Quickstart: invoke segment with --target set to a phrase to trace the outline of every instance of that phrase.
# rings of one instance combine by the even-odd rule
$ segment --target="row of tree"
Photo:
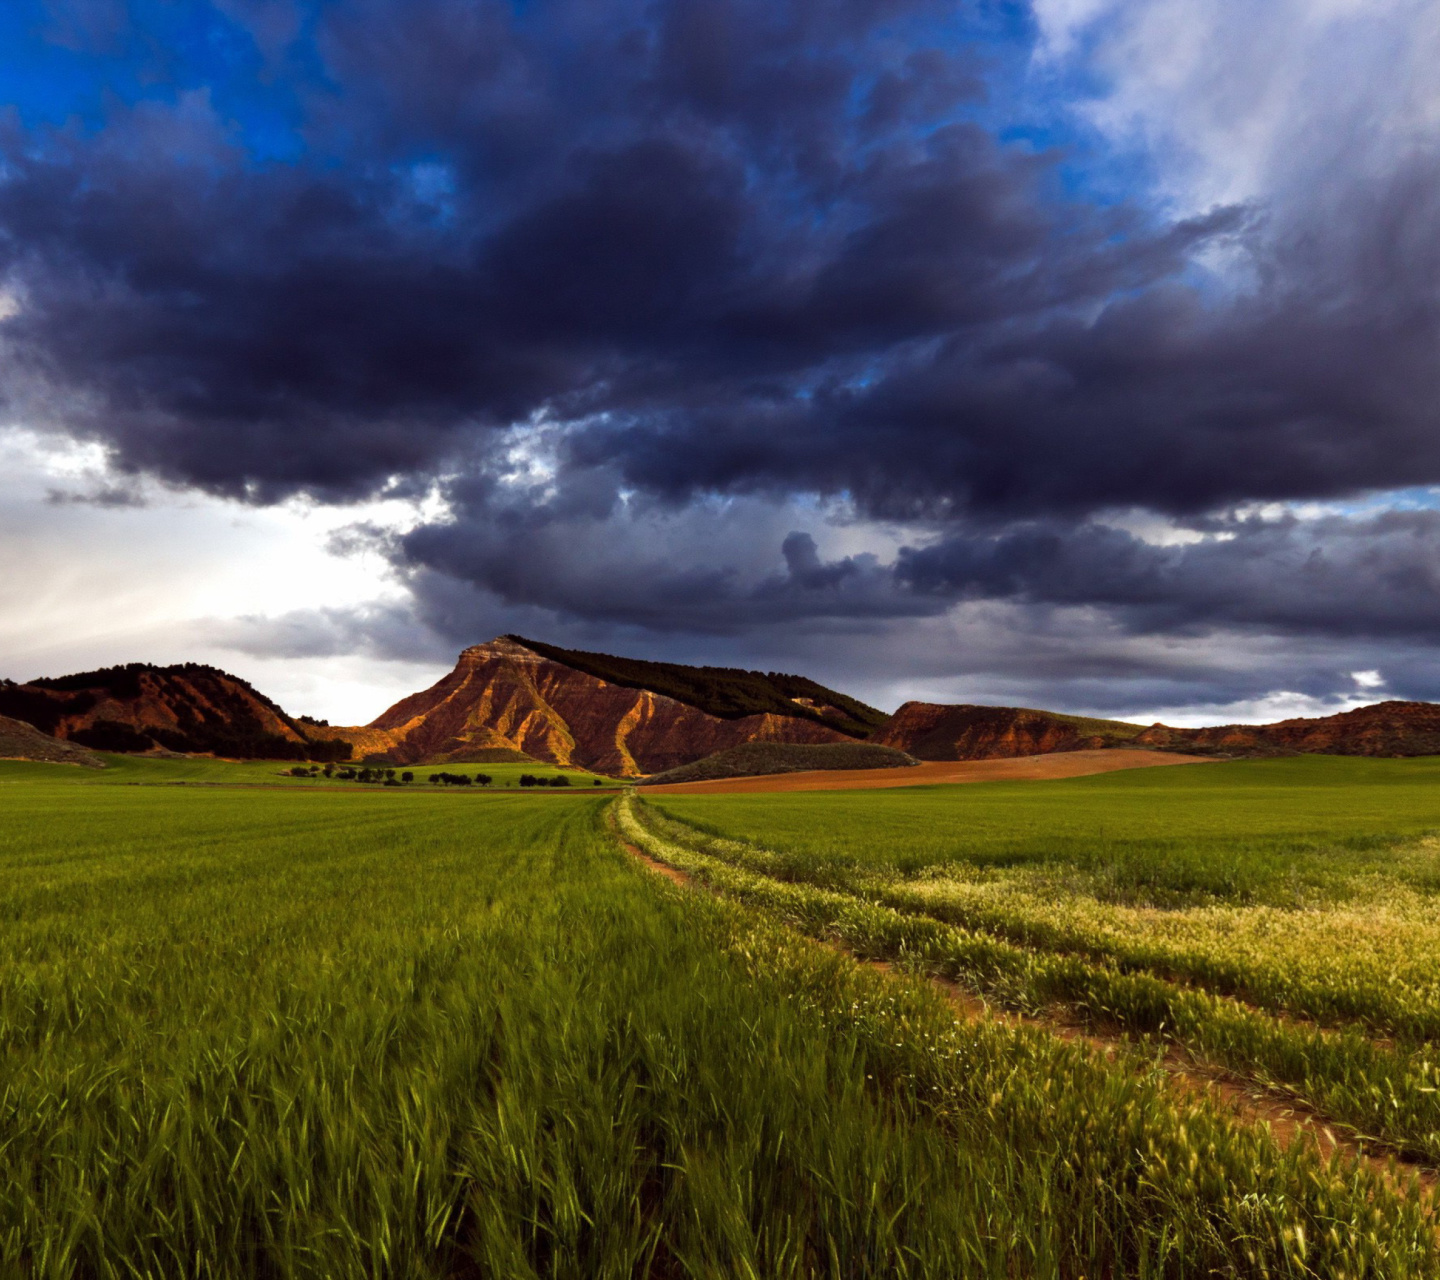
[[[338,769],[334,763],[326,763],[323,770],[318,766],[296,766],[288,770],[288,775],[295,777],[324,777],[364,783],[397,786],[414,782],[415,774],[408,770],[398,774],[394,768],[348,767]],[[494,781],[493,776],[483,773],[471,775],[442,772],[429,773],[427,780],[431,785],[465,786],[490,786]],[[564,775],[545,777],[527,773],[519,776],[520,787],[568,787],[572,785],[571,779]],[[594,786],[601,786],[601,779],[595,778],[591,780]]]

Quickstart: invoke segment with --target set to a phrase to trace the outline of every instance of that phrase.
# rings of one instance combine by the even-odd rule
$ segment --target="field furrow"
[[[813,936],[838,939],[862,957],[889,959],[911,969],[944,978],[1007,1009],[1054,1019],[1058,1008],[1066,1018],[1086,1027],[1110,1027],[1176,1044],[1201,1062],[1234,1074],[1272,1092],[1280,1090],[1335,1124],[1346,1126],[1355,1138],[1433,1167],[1440,1165],[1440,1070],[1429,1048],[1407,1049],[1375,1041],[1356,1028],[1334,1031],[1271,1015],[1226,996],[1067,954],[1057,954],[892,906],[862,891],[824,887],[806,880],[777,878],[778,859],[764,850],[688,827],[627,796],[617,810],[624,830],[647,851],[692,872],[720,890],[776,912]]]

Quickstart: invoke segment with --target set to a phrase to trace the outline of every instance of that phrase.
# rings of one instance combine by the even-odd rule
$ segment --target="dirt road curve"
[[[1068,778],[1127,769],[1210,762],[1208,757],[1135,749],[1101,749],[992,760],[952,762],[929,762],[906,768],[815,771],[663,785],[643,789],[642,794],[665,793],[690,794],[887,788],[939,784]]]

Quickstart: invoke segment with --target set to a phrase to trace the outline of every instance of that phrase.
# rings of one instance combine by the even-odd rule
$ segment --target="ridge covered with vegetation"
[[[188,662],[163,666],[145,663],[131,663],[57,677],[41,677],[22,684],[0,680],[0,713],[29,724],[40,732],[99,751],[136,753],[156,750],[214,755],[238,759],[345,760],[353,753],[349,742],[329,734],[318,724],[295,719],[242,678],[208,665]]]
[[[616,685],[657,693],[722,719],[735,719],[758,714],[773,714],[812,720],[856,738],[866,738],[889,718],[883,712],[802,676],[730,668],[674,664],[566,649],[512,634],[504,637],[548,659]]]

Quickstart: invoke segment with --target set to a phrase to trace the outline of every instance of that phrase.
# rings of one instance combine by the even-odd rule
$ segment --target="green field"
[[[779,903],[813,932],[889,931],[878,953],[905,950],[912,963],[957,979],[992,1001],[1033,1013],[1058,1005],[1088,1021],[1170,1041],[1232,1074],[1289,1092],[1338,1122],[1434,1165],[1440,1158],[1440,893],[1440,760],[1386,761],[1313,757],[1134,771],[1065,781],[855,793],[658,797],[651,802],[649,830],[699,861],[699,872],[740,878],[733,891]]]
[[[722,832],[760,841],[773,850],[855,867],[887,867],[912,875],[928,869],[1053,871],[1105,898],[1165,907],[1211,900],[1292,903],[1298,894],[1349,884],[1360,871],[1394,872],[1396,847],[1440,829],[1440,757],[1399,760],[1304,756],[1137,770],[1058,781],[975,784],[872,792],[823,792],[653,797],[669,813]],[[1406,871],[1429,884],[1423,864]]]
[[[1409,1276],[1438,1274],[1435,1235],[1421,1202],[1359,1164],[1329,1164],[1168,1085],[1142,1042],[1107,1059],[1036,1028],[958,1022],[946,1000],[923,978],[880,974],[802,936],[819,931],[872,953],[929,936],[930,951],[898,948],[907,963],[938,968],[965,937],[1029,953],[1021,944],[876,899],[874,888],[919,882],[858,842],[825,887],[765,859],[828,856],[793,832],[787,854],[705,835],[631,799],[573,789],[542,794],[258,785],[265,767],[128,760],[106,777],[63,766],[0,765],[0,1274],[22,1276],[810,1277]],[[968,803],[1021,815],[1033,788],[847,794],[844,809],[809,811],[854,842],[867,812],[903,841],[907,803],[916,834]],[[720,896],[670,884],[626,855],[606,824],[612,810],[626,829],[727,891]],[[763,836],[764,809],[734,800],[705,801],[704,821]],[[1387,839],[1355,830],[1344,847],[1371,873]]]

